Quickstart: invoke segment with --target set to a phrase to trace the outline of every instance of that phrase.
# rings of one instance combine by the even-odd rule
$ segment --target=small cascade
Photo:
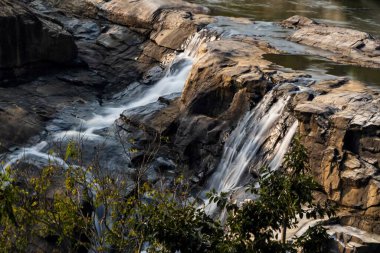
[[[215,40],[215,36],[208,33],[207,30],[202,30],[189,38],[184,44],[184,52],[180,53],[173,61],[167,69],[166,73],[163,78],[151,87],[144,91],[124,105],[117,107],[111,107],[107,108],[100,114],[96,114],[90,119],[84,122],[85,131],[84,132],[85,136],[97,138],[95,132],[110,126],[123,112],[138,107],[145,106],[158,100],[158,98],[163,96],[182,92],[184,85],[191,70],[194,58],[196,55],[199,47],[205,42]]]
[[[11,158],[2,168],[6,168],[10,166],[27,156],[27,155],[32,156],[48,161],[53,164],[60,166],[64,168],[67,168],[68,166],[64,160],[60,158],[53,155],[48,154],[44,152],[41,151],[49,145],[46,141],[42,141],[34,146],[27,148],[23,149],[23,151],[18,153],[14,154]]]
[[[182,57],[186,57],[195,58],[201,45],[207,42],[214,41],[217,39],[217,33],[213,32],[211,32],[207,29],[203,29],[187,39],[181,48],[185,51],[179,55],[180,59]]]
[[[47,143],[81,137],[81,139],[98,143],[102,143],[109,139],[105,138],[101,130],[106,129],[112,126],[116,119],[118,119],[122,113],[131,109],[147,105],[156,102],[160,97],[181,92],[192,67],[194,57],[196,56],[199,47],[205,42],[215,40],[216,36],[210,33],[206,29],[192,35],[185,43],[183,47],[184,51],[176,56],[172,63],[168,67],[166,73],[162,79],[152,86],[148,86],[136,95],[126,101],[116,102],[112,101],[109,106],[102,107],[98,112],[88,119],[83,119],[80,124],[76,124],[68,130],[56,131],[51,133],[48,139],[28,148],[23,148],[16,151],[9,155],[6,166],[10,166],[23,158],[35,158],[39,161],[54,161],[61,165],[65,165],[64,162],[57,157],[47,154],[49,144]]]
[[[220,162],[214,174],[209,182],[209,189],[214,189],[220,192],[228,192],[233,190],[238,186],[241,181],[242,177],[249,167],[259,152],[260,148],[267,138],[271,130],[275,125],[277,121],[281,116],[284,108],[289,98],[282,98],[280,99],[272,105],[273,99],[273,92],[269,92],[256,107],[243,118],[231,135],[225,145],[224,151]]]
[[[298,121],[295,121],[286,134],[281,143],[274,156],[269,164],[269,168],[274,171],[275,170],[277,170],[282,164],[283,159],[286,153],[297,130],[298,126]]]
[[[270,91],[252,111],[248,112],[231,134],[225,145],[222,157],[216,170],[210,179],[206,188],[208,191],[214,189],[219,193],[224,192],[234,192],[249,181],[248,173],[251,169],[256,171],[265,165],[274,170],[279,168],[288,149],[293,137],[297,130],[298,122],[294,121],[286,131],[282,139],[281,131],[277,131],[281,125],[292,119],[284,117],[284,110],[291,96],[275,99],[274,91]],[[207,210],[210,214],[214,213],[216,206],[207,202]]]

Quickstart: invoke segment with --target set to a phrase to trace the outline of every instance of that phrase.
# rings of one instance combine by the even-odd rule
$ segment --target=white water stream
[[[262,154],[262,148],[265,143],[271,136],[272,131],[275,129],[283,113],[285,107],[290,97],[282,98],[273,103],[274,99],[273,90],[267,94],[257,106],[242,119],[225,144],[223,154],[220,162],[216,170],[208,182],[207,190],[215,190],[219,193],[224,192],[234,192],[247,182],[247,176],[251,168],[256,170],[261,169],[258,167],[267,164],[273,171],[280,167],[294,135],[297,129],[298,123],[296,120],[287,131],[284,137],[280,142],[276,142],[270,148],[272,155],[269,156],[271,161],[266,161]],[[216,205],[207,202],[207,210],[211,215],[216,209]]]
[[[201,31],[191,36],[184,45],[184,52],[176,56],[171,65],[167,68],[167,72],[161,80],[126,103],[118,106],[112,106],[102,108],[99,112],[94,113],[92,117],[86,120],[81,120],[81,125],[74,125],[69,131],[59,131],[52,134],[51,139],[56,142],[65,139],[76,138],[82,135],[85,140],[104,141],[104,137],[96,132],[109,127],[127,110],[147,105],[156,102],[160,97],[176,93],[182,92],[184,85],[192,67],[194,57],[195,57],[201,44],[207,41],[215,40],[215,36],[208,35],[206,31]],[[62,159],[51,154],[46,153],[49,143],[45,140],[31,147],[22,148],[9,155],[8,159],[3,168],[10,166],[22,159],[31,158],[35,158],[49,162],[53,162],[61,166],[67,167],[67,165]]]

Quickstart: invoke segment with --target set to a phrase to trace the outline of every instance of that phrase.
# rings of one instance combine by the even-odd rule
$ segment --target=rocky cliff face
[[[51,63],[62,64],[69,63],[75,59],[77,53],[77,49],[73,37],[58,24],[40,16],[40,18],[34,14],[24,5],[16,1],[1,0],[0,3],[0,31],[1,35],[0,46],[0,80],[5,78],[14,76],[18,76],[29,68],[44,63]]]
[[[379,130],[380,124],[379,117],[380,101],[377,93],[372,92],[360,84],[349,81],[335,81],[317,84],[313,88],[320,94],[312,101],[298,104],[294,110],[301,124],[299,130],[306,146],[310,152],[311,162],[313,173],[324,186],[329,198],[335,201],[345,208],[347,212],[341,218],[342,223],[355,226],[371,232],[379,233],[379,217],[380,190],[379,173],[380,145]]]
[[[257,40],[237,38],[210,42],[200,48],[191,72],[180,100],[172,101],[163,109],[148,116],[141,120],[137,117],[125,118],[118,123],[123,128],[132,121],[136,125],[142,124],[157,134],[169,136],[171,141],[165,152],[178,154],[172,157],[183,164],[187,164],[193,175],[192,180],[197,183],[206,181],[219,162],[223,145],[229,134],[243,114],[248,110],[253,109],[266,93],[274,87],[278,86],[275,96],[279,98],[289,91],[293,94],[281,119],[286,126],[282,129],[273,129],[273,133],[262,147],[264,153],[267,146],[284,136],[289,126],[288,121],[294,117],[299,121],[298,133],[310,153],[312,173],[325,188],[327,198],[331,199],[339,205],[338,223],[345,226],[353,226],[374,234],[379,234],[379,156],[380,152],[379,123],[379,93],[361,83],[344,79],[334,79],[310,84],[302,91],[297,86],[306,76],[302,73],[276,71],[270,63],[262,59],[263,54],[278,52],[267,43]],[[368,252],[377,247],[360,238],[355,247]],[[343,244],[349,244],[348,236],[355,238],[355,233],[338,231]],[[339,248],[342,252],[353,247]]]

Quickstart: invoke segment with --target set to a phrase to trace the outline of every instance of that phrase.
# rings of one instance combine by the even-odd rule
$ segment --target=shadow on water
[[[324,58],[316,56],[304,55],[274,54],[267,54],[263,56],[267,60],[286,68],[290,68],[294,70],[309,71],[322,71],[326,74],[341,77],[348,77],[354,80],[357,80],[370,85],[375,85],[380,88],[380,69],[363,67],[351,65],[340,64],[336,63]]]

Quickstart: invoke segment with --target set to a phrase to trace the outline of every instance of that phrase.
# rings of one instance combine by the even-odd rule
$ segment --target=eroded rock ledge
[[[380,179],[379,175],[380,145],[379,131],[380,127],[380,103],[379,94],[370,90],[361,84],[350,81],[342,81],[336,80],[317,84],[312,87],[320,95],[311,101],[300,103],[294,109],[296,115],[301,123],[299,130],[304,142],[310,153],[312,170],[314,175],[325,188],[329,198],[338,203],[343,207],[347,208],[342,216],[341,222],[347,225],[355,226],[370,232],[380,234],[380,212],[379,208],[380,200]]]
[[[380,97],[378,92],[361,83],[346,79],[336,79],[311,83],[305,82],[307,75],[301,72],[283,72],[275,69],[273,65],[261,57],[266,53],[278,52],[265,42],[249,38],[235,38],[209,42],[200,48],[191,72],[180,100],[168,101],[163,109],[141,119],[137,116],[124,116],[118,123],[121,128],[133,132],[129,127],[132,121],[134,126],[143,125],[152,132],[170,137],[170,143],[161,154],[167,153],[173,161],[186,165],[194,182],[202,184],[218,164],[224,142],[240,118],[246,111],[254,108],[267,92],[277,86],[275,96],[279,97],[291,90],[293,94],[281,119],[284,123],[284,129],[277,130],[266,143],[275,142],[284,135],[289,127],[289,120],[296,118],[299,122],[298,133],[310,153],[312,172],[326,190],[326,197],[340,205],[338,223],[345,226],[352,226],[376,234],[380,234],[380,179],[379,175],[380,143],[379,131],[380,127]],[[371,250],[372,246],[368,247],[364,245],[361,250]],[[296,86],[304,81],[305,89]]]
[[[349,63],[361,65],[367,67],[371,67],[380,68],[380,41],[367,33],[351,29],[320,24],[313,20],[300,16],[294,16],[280,23],[285,27],[298,29],[289,37],[290,40],[298,43],[315,47],[330,51],[336,54],[333,59],[337,61],[344,61]]]

